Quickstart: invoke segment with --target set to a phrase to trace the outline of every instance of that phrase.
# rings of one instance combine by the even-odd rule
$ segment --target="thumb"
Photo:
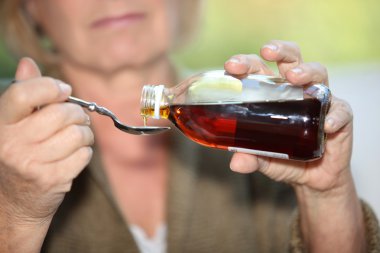
[[[25,57],[20,60],[16,71],[15,78],[16,81],[20,81],[34,78],[41,77],[41,73],[36,63],[30,58]]]

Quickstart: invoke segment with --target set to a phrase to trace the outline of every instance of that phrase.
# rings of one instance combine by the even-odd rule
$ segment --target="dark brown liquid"
[[[323,124],[324,118],[321,114],[321,102],[316,99],[299,100],[270,102],[243,103],[235,104],[203,104],[181,105],[172,105],[168,108],[162,108],[162,112],[166,112],[170,111],[168,118],[188,137],[198,143],[206,146],[224,149],[231,147],[236,147],[285,154],[289,156],[289,159],[302,160],[308,160],[319,158],[322,154],[324,138],[323,129]]]

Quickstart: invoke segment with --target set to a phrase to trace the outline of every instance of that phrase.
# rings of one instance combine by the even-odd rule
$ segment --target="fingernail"
[[[56,80],[56,81],[60,88],[65,94],[70,94],[71,92],[71,88],[72,90],[71,86],[59,80]]]
[[[302,69],[298,67],[294,68],[291,70],[291,71],[296,74],[299,74],[303,72],[303,69]]]
[[[278,50],[278,46],[271,44],[267,44],[269,45],[264,45],[263,48],[267,48],[271,50],[272,51],[277,51]]]

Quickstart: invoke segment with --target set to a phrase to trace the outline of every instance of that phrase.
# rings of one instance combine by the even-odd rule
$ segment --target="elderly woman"
[[[369,207],[358,199],[350,170],[350,162],[352,143],[352,117],[349,105],[334,97],[324,130],[328,136],[325,155],[321,160],[305,163],[272,159],[237,153],[230,157],[228,153],[202,148],[172,133],[145,137],[129,135],[115,129],[109,119],[92,114],[88,115],[80,106],[65,102],[70,94],[103,105],[115,112],[122,121],[134,125],[140,125],[139,102],[142,85],[148,83],[176,84],[180,77],[169,56],[170,51],[185,40],[191,32],[194,18],[198,10],[198,1],[157,0],[104,1],[82,0],[29,0],[25,1],[3,0],[0,5],[4,36],[13,52],[20,56],[31,56],[50,77],[43,77],[37,65],[29,58],[21,58],[15,76],[17,83],[9,86],[0,98],[0,252],[270,252],[378,252],[380,248],[377,221]],[[225,71],[235,74],[259,73],[274,75],[261,59],[277,63],[280,74],[293,84],[301,86],[316,83],[328,83],[327,71],[318,63],[303,63],[299,49],[294,43],[273,40],[261,48],[260,55],[235,55],[225,63]],[[233,173],[228,170],[228,163],[232,170],[240,173]]]

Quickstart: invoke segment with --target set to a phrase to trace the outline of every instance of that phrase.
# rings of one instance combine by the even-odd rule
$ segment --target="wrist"
[[[365,247],[363,215],[360,202],[356,192],[351,173],[347,170],[348,174],[342,175],[341,182],[334,187],[321,191],[302,185],[294,186],[297,198],[300,217],[300,225],[305,246],[312,252],[361,252]]]
[[[0,209],[0,252],[40,252],[43,242],[49,228],[53,216],[46,217],[42,218],[31,218],[21,217],[15,212],[11,213],[1,208]]]
[[[317,190],[304,185],[298,185],[294,186],[299,209],[304,225],[307,223],[311,226],[318,223],[322,220],[325,220],[329,218],[334,219],[334,217],[341,220],[341,212],[347,214],[346,211],[350,212],[351,215],[361,214],[360,205],[360,201],[357,194],[351,173],[347,169],[347,173],[341,177],[340,182],[327,190]]]
[[[45,238],[51,222],[51,220],[43,220],[45,221],[38,222],[19,224],[8,224],[5,230],[1,231],[2,236],[0,237],[0,241],[2,246],[0,246],[0,252],[40,252],[44,239]]]

